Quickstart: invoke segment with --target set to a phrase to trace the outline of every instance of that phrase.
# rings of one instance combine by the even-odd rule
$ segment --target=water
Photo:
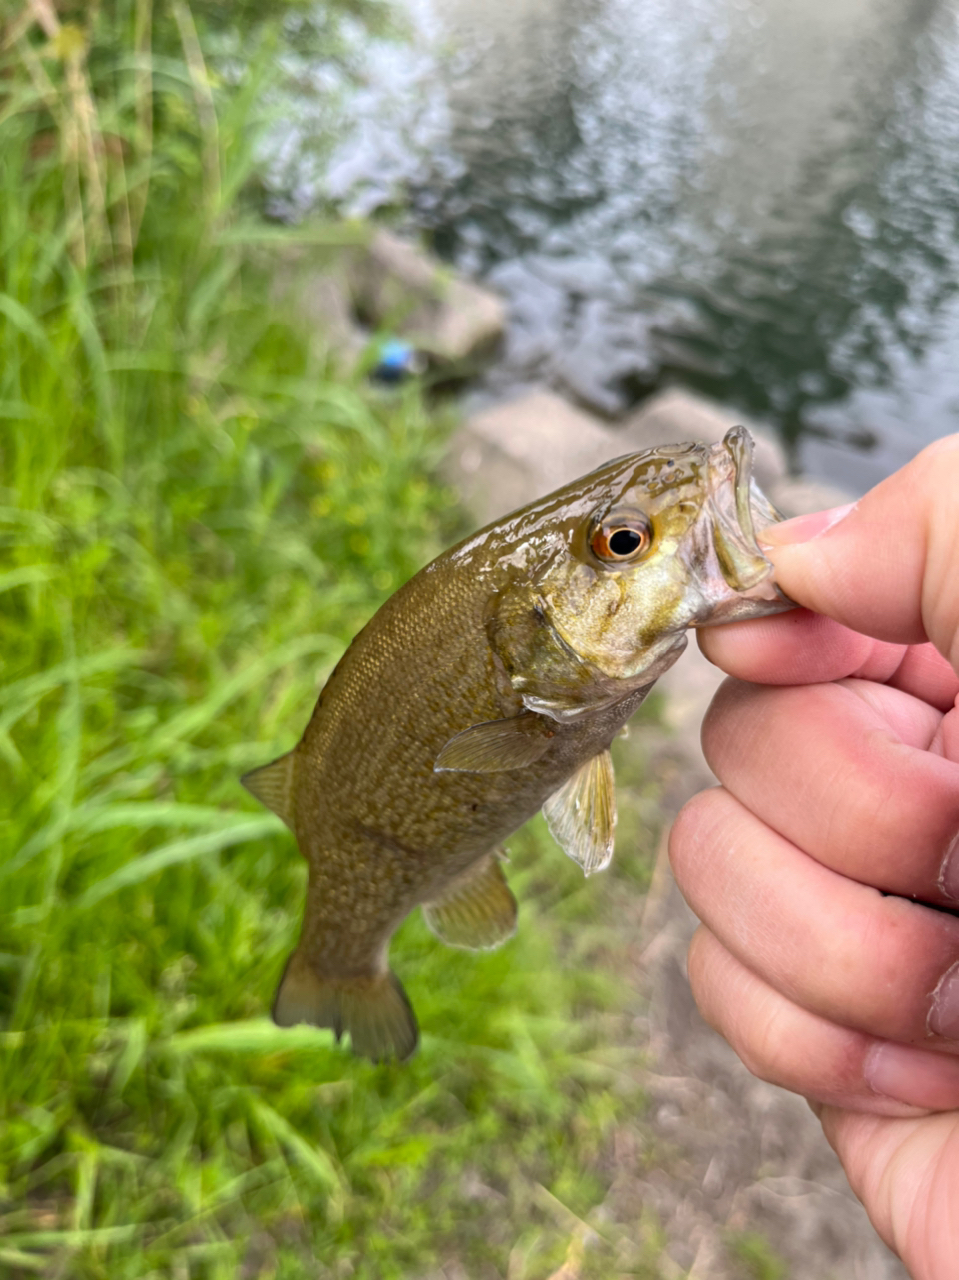
[[[321,177],[299,178],[301,201],[320,188],[358,211],[405,205],[408,225],[428,233],[440,254],[496,286],[510,301],[511,323],[503,357],[488,377],[494,392],[543,381],[613,417],[660,385],[677,382],[729,404],[778,429],[800,468],[861,492],[934,438],[959,427],[959,4],[945,0],[409,0],[413,39],[403,46],[374,41],[362,50],[368,85],[350,100],[351,129]]]

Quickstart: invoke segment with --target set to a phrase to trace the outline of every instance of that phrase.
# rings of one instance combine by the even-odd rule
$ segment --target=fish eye
[[[598,523],[590,536],[590,548],[599,559],[607,564],[628,563],[637,560],[648,550],[652,540],[649,522],[640,517],[611,517]]]

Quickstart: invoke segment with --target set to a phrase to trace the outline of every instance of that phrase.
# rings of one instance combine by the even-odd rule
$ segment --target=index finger
[[[959,695],[959,677],[931,642],[912,646],[877,640],[854,631],[829,618],[803,609],[767,618],[699,630],[699,645],[707,658],[729,674],[752,683],[783,685],[823,683],[855,676],[899,688],[944,712],[950,709]]]
[[[931,640],[955,670],[959,670],[959,434],[936,441],[852,506],[772,525],[761,531],[780,586],[790,598],[865,635],[897,644],[920,644]]]

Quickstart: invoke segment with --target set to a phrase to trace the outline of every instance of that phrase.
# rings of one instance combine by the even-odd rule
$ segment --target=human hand
[[[697,796],[680,812],[669,847],[677,881],[703,923],[690,945],[689,974],[700,1010],[756,1075],[809,1097],[875,1227],[918,1280],[954,1280],[959,1273],[959,917],[919,903],[959,908],[959,435],[933,445],[837,520],[835,512],[803,517],[768,531],[769,552],[783,590],[805,610],[702,632],[701,645],[709,658],[736,678],[724,682],[703,725],[704,751],[723,786]]]

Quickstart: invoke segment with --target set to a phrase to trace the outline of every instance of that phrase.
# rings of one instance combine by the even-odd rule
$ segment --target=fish
[[[554,841],[589,875],[607,868],[613,854],[616,812],[610,744],[687,644],[688,629],[756,617],[795,607],[776,586],[755,534],[780,517],[752,478],[752,437],[737,426],[719,444],[685,443],[624,455],[487,526],[441,554],[392,595],[353,640],[325,684],[301,739],[292,750],[241,778],[248,790],[283,819],[310,867],[302,932],[277,988],[272,1017],[282,1027],[305,1022],[349,1037],[354,1053],[375,1061],[408,1059],[419,1041],[412,1003],[387,961],[391,935],[417,906],[431,931],[448,946],[475,949],[496,948],[515,933],[518,907],[504,875],[502,842],[541,808]]]

